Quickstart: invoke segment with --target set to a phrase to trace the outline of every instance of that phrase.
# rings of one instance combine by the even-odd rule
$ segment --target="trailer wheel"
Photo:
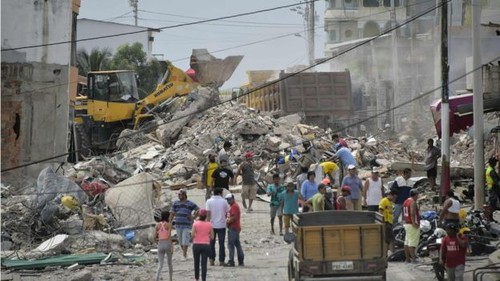
[[[289,253],[288,270],[288,279],[289,281],[293,281],[295,276],[294,276],[293,259],[293,249],[291,249]]]

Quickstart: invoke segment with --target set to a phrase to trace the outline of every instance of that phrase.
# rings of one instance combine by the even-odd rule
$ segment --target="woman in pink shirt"
[[[198,219],[193,224],[192,229],[193,245],[192,249],[193,253],[195,274],[195,280],[198,281],[199,279],[200,255],[201,257],[201,265],[202,281],[206,281],[207,267],[208,256],[209,256],[211,250],[210,245],[210,240],[214,238],[214,234],[211,223],[210,221],[206,221],[207,213],[207,209],[200,209],[198,213]]]

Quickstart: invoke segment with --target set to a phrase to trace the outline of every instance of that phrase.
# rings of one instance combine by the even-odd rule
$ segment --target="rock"
[[[74,273],[70,280],[73,281],[92,281],[93,277],[91,271],[87,270],[83,270],[79,272]]]
[[[170,169],[168,172],[169,175],[176,176],[182,175],[186,173],[187,169],[186,169],[184,164],[177,164],[177,165]]]
[[[268,150],[276,152],[279,151],[279,146],[282,142],[282,141],[279,137],[273,136],[271,137],[269,137],[267,141],[266,147]]]

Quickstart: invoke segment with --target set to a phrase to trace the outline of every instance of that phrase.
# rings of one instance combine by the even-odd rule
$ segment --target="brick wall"
[[[2,169],[4,169],[18,165],[22,156],[21,154],[22,150],[23,136],[22,132],[25,128],[21,127],[22,109],[22,101],[2,101],[1,106],[1,161]]]

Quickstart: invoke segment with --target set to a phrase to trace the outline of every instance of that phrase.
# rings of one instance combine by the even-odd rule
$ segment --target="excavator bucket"
[[[196,80],[203,85],[209,85],[217,88],[223,85],[228,80],[229,80],[235,70],[243,58],[243,56],[229,56],[223,59],[216,58],[209,53],[207,49],[193,49],[191,57],[190,66],[194,71]]]

